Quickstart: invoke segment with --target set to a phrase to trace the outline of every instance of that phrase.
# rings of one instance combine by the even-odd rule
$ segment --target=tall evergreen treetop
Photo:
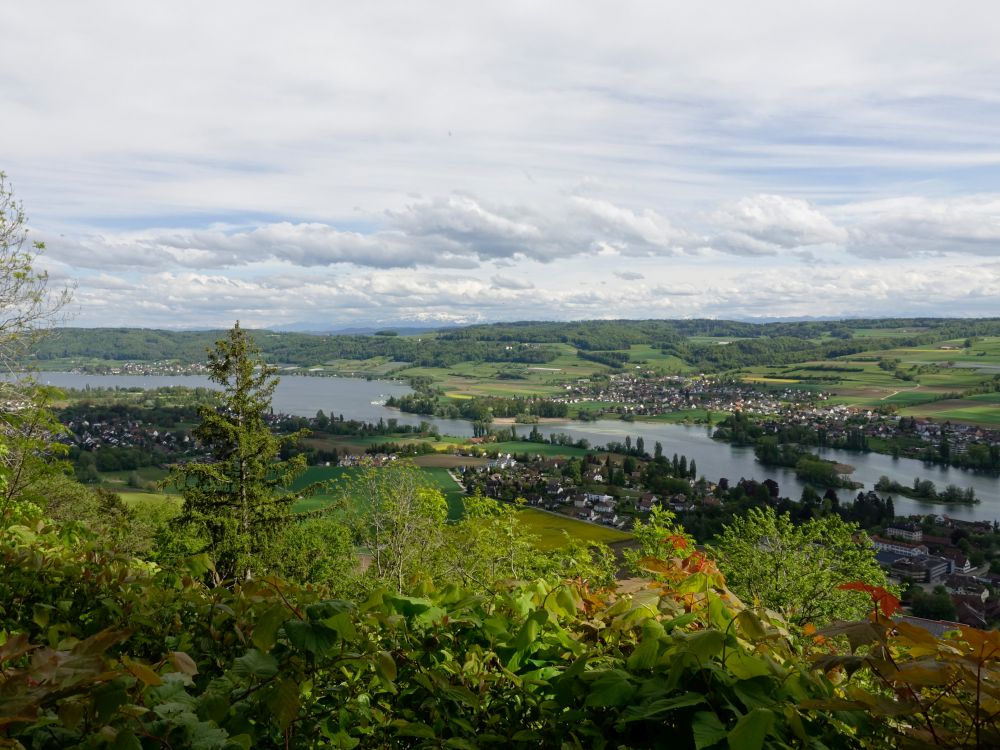
[[[202,529],[207,537],[206,551],[214,557],[218,579],[247,578],[267,568],[267,555],[273,539],[292,518],[292,504],[303,492],[289,490],[293,480],[305,469],[305,458],[299,455],[285,461],[279,460],[283,445],[297,441],[302,433],[275,437],[266,421],[273,393],[279,381],[274,368],[264,362],[257,347],[237,322],[226,338],[218,341],[208,357],[209,379],[223,387],[219,404],[200,408],[201,423],[194,429],[194,435],[209,452],[212,459],[204,463],[192,462],[175,467],[170,480],[179,487],[184,500],[183,520]]]

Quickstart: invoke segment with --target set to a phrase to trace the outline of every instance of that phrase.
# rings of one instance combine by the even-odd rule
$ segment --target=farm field
[[[1000,404],[978,401],[967,399],[951,399],[913,406],[900,410],[903,415],[916,417],[931,418],[937,421],[948,421],[961,422],[994,427],[1000,425]]]
[[[535,443],[523,441],[507,441],[487,444],[491,453],[495,450],[500,453],[539,455],[549,457],[582,457],[595,451],[571,446],[563,446],[547,443]]]
[[[620,402],[602,401],[584,401],[582,402],[569,405],[570,415],[575,414],[584,413],[589,414],[601,412],[621,406]]]
[[[967,397],[963,400],[981,403],[987,403],[1000,405],[1000,392],[991,392],[993,393],[975,394]]]
[[[416,456],[411,459],[415,465],[424,468],[449,468],[453,469],[458,467],[469,466],[477,467],[486,465],[490,459],[484,457],[466,456],[444,453]]]
[[[729,412],[719,411],[715,412],[702,409],[686,409],[673,412],[653,416],[646,416],[636,417],[636,421],[645,422],[672,423],[695,422],[705,422],[710,416],[713,422],[718,422],[728,416]]]
[[[680,374],[692,372],[691,366],[676,356],[665,354],[658,348],[647,345],[632,345],[629,350],[630,361],[634,363],[644,362],[648,367],[660,370],[666,373],[675,373]]]
[[[631,535],[613,528],[601,526],[532,508],[523,508],[519,514],[519,519],[530,531],[538,537],[538,546],[542,549],[557,549],[565,543],[565,534],[577,539],[609,544],[629,539]]]
[[[923,327],[903,327],[899,328],[857,328],[852,331],[855,338],[892,338],[910,336],[925,332],[930,329]]]
[[[301,442],[303,446],[329,451],[336,450],[341,453],[351,453],[360,454],[365,452],[370,447],[387,443],[394,443],[402,445],[417,443],[430,443],[437,450],[443,452],[454,446],[464,444],[464,439],[445,436],[435,437],[409,433],[401,433],[394,435],[377,435],[363,436],[347,435],[343,436],[323,435],[303,438]]]
[[[324,373],[334,374],[351,377],[355,376],[368,377],[383,377],[398,370],[408,367],[410,363],[391,360],[387,357],[373,357],[365,360],[335,360],[324,363],[320,366]]]
[[[859,353],[837,359],[806,362],[783,366],[745,368],[740,372],[745,381],[822,391],[831,395],[828,402],[858,407],[895,406],[902,415],[987,425],[1000,424],[1000,398],[960,395],[1000,373],[1000,337],[976,339],[971,347],[965,349],[963,340],[918,347],[908,347]],[[879,359],[895,360],[897,364],[887,371],[878,366]],[[910,379],[897,377],[900,372]]]

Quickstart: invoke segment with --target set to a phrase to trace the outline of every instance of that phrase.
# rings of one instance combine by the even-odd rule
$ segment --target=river
[[[586,438],[592,446],[642,437],[647,451],[652,452],[655,443],[660,441],[667,456],[678,453],[696,461],[699,473],[712,482],[726,476],[731,483],[743,478],[762,480],[770,477],[780,484],[781,494],[797,499],[804,487],[792,470],[779,467],[764,467],[756,462],[752,448],[733,446],[712,440],[707,427],[611,420],[594,422],[558,422],[538,426],[543,434],[566,433],[576,440]],[[383,406],[385,398],[410,392],[409,386],[399,382],[327,377],[283,376],[272,400],[275,411],[302,416],[314,416],[318,410],[352,419],[376,422],[380,419],[395,419],[401,424],[417,425],[422,422],[434,424],[442,434],[468,437],[472,434],[471,424],[463,420],[446,420],[407,414]],[[949,484],[974,488],[981,502],[975,505],[945,505],[922,502],[903,497],[894,497],[897,515],[939,513],[966,520],[1000,520],[1000,479],[966,470],[930,465],[911,459],[894,459],[888,455],[819,448],[818,453],[825,458],[856,467],[851,478],[870,489],[883,474],[903,484],[911,484],[914,478],[929,479],[941,488]],[[67,373],[39,373],[38,380],[62,388],[152,388],[176,386],[217,388],[204,376],[126,376]],[[848,490],[840,490],[842,501],[854,494]],[[517,426],[522,436],[530,430],[530,426]]]

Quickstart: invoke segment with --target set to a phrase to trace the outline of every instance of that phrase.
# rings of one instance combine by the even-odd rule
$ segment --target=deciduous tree
[[[865,597],[856,592],[839,590],[837,586],[846,582],[861,581],[876,586],[886,587],[886,578],[876,561],[874,551],[863,532],[854,524],[846,523],[837,516],[827,516],[795,526],[788,514],[778,515],[773,508],[752,508],[745,516],[736,518],[723,531],[714,551],[732,589],[745,600],[779,612],[792,622],[822,624],[838,619],[855,619],[863,616],[870,606]]]

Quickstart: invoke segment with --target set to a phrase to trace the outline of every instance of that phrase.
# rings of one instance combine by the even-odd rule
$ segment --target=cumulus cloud
[[[783,250],[827,244],[840,245],[847,241],[848,231],[834,224],[828,216],[804,200],[776,195],[758,195],[745,198],[720,208],[710,215],[710,224],[722,231],[708,241],[713,248],[738,254],[753,255],[775,254]]]
[[[402,209],[386,211],[386,226],[367,232],[345,231],[321,222],[275,222],[248,229],[175,229],[93,234],[71,239],[41,233],[50,243],[54,259],[83,268],[206,269],[232,268],[265,262],[283,262],[306,268],[342,264],[379,268],[443,267],[472,269],[487,261],[502,263],[527,259],[548,262],[589,254],[675,255],[689,234],[674,228],[667,219],[648,209],[634,211],[603,200],[581,199],[553,200],[543,211],[508,205],[494,206],[466,194],[415,201]]]
[[[991,256],[1000,256],[1000,197],[993,195],[943,199],[916,197],[897,198],[847,205],[838,210],[851,222],[848,245],[850,251],[858,255],[874,257],[905,257],[920,254],[941,254],[946,253]]]
[[[633,281],[637,280],[641,280],[645,278],[644,274],[638,272],[630,271],[617,271],[613,274],[620,279]]]
[[[584,221],[584,225],[591,227],[598,236],[594,238],[593,243],[608,245],[626,254],[674,254],[680,251],[685,243],[691,240],[691,234],[674,228],[667,218],[650,209],[634,210],[614,204],[606,200],[574,196],[572,200]]]

